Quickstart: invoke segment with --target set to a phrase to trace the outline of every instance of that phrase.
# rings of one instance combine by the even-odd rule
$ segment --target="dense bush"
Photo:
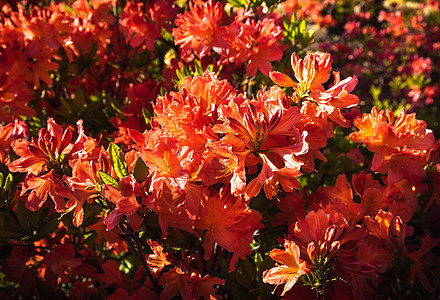
[[[439,122],[440,86],[440,9],[437,1],[408,2],[404,1],[269,0],[187,1],[96,0],[56,1],[0,1],[0,247],[0,297],[26,299],[175,299],[316,299],[437,299],[440,287],[440,161]]]

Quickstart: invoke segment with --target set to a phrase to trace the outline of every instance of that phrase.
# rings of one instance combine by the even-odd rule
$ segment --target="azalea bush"
[[[414,3],[367,1],[230,0],[226,1],[117,0],[23,1],[0,1],[0,208],[0,296],[9,298],[36,299],[280,299],[426,299],[438,297],[440,286],[440,149],[438,116],[440,67],[440,7],[434,0]]]

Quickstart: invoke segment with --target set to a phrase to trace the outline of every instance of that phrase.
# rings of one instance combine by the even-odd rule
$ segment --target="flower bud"
[[[307,253],[309,257],[312,262],[315,262],[316,250],[316,246],[314,242],[313,241],[309,243],[307,249]]]
[[[405,230],[404,225],[400,217],[398,215],[394,220],[394,226],[398,240],[399,245],[403,248],[405,239]]]
[[[331,257],[335,256],[338,251],[340,247],[340,241],[334,241],[331,245],[330,250],[328,256],[329,257]]]
[[[334,225],[332,225],[326,229],[325,236],[325,241],[330,242],[333,240],[336,234],[336,226]]]
[[[329,250],[329,243],[327,242],[325,242],[321,244],[320,247],[320,251],[321,255],[326,256],[326,254]]]

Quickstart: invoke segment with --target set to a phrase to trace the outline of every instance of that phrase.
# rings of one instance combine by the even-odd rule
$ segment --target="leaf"
[[[142,108],[142,114],[145,120],[146,125],[150,126],[151,122],[152,115],[151,114],[148,110],[147,108],[143,107]]]
[[[59,214],[53,214],[43,219],[44,223],[40,225],[36,232],[35,237],[34,235],[33,240],[38,240],[45,237],[52,232],[56,230],[60,221],[58,218]]]
[[[43,213],[46,212],[47,214],[47,210],[42,209],[36,210],[38,211],[33,212],[26,208],[25,203],[26,202],[20,201],[19,201],[17,205],[17,217],[18,221],[28,236],[33,236],[35,231],[39,224],[43,216],[44,218]]]
[[[144,162],[141,157],[139,157],[136,162],[133,172],[133,175],[138,183],[143,183],[148,175],[148,168]]]
[[[101,212],[103,208],[94,204],[90,204],[86,202],[83,207],[84,211],[84,215],[82,227],[87,227],[94,224],[98,222],[101,218],[97,217]]]
[[[241,6],[241,8],[245,8],[247,5],[247,0],[228,0],[229,3],[233,5],[232,6],[240,8]]]
[[[114,187],[118,187],[118,183],[116,179],[115,179],[111,176],[101,171],[98,172],[102,182],[105,184],[110,185]]]
[[[11,189],[13,182],[13,177],[11,173],[9,173],[6,178],[3,188],[4,191],[9,191]]]
[[[1,211],[0,212],[0,245],[7,244],[9,243],[9,239],[19,239],[26,235],[23,228],[22,227],[16,218],[5,212]]]
[[[110,144],[107,151],[108,151],[111,164],[113,167],[115,171],[117,176],[120,178],[127,176],[128,176],[128,167],[125,161],[125,159],[124,155],[122,151],[116,144],[112,143],[110,143]]]
[[[306,27],[306,23],[305,20],[302,20],[299,24],[298,28],[300,33],[303,33],[304,32]]]
[[[195,60],[194,63],[195,71],[195,75],[200,76],[202,76],[204,72],[204,71],[199,60]]]

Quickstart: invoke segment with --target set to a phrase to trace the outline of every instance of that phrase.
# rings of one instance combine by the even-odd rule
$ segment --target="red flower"
[[[144,191],[140,187],[133,175],[131,173],[130,175],[122,178],[118,183],[118,187],[116,188],[110,185],[105,185],[103,191],[104,196],[112,203],[116,204],[116,208],[109,214],[104,222],[107,226],[107,230],[112,230],[118,223],[122,215],[125,214],[129,220],[130,224],[134,231],[138,229],[141,221],[136,212],[140,205],[137,201],[136,197],[144,198],[146,195]]]
[[[422,242],[420,249],[415,251],[411,252],[405,249],[404,255],[411,259],[412,263],[410,270],[408,281],[412,286],[416,275],[426,290],[432,293],[433,289],[429,281],[424,272],[424,268],[431,263],[429,259],[429,254],[432,248],[436,247],[436,246],[440,241],[440,239],[433,240],[430,235],[426,234],[421,238]]]
[[[161,299],[166,300],[173,298],[178,291],[183,299],[192,299],[192,290],[191,286],[189,282],[191,278],[188,274],[178,267],[174,267],[174,268],[162,275],[159,280],[159,285],[166,285],[165,289],[161,293]]]
[[[54,170],[51,170],[50,172],[40,176],[30,174],[25,178],[22,189],[21,195],[25,194],[27,191],[31,190],[31,191],[27,198],[26,207],[32,211],[39,210],[49,197],[54,201],[56,212],[62,212],[65,207],[65,197],[70,199],[75,198],[68,188],[64,186],[63,182],[59,179],[53,177]]]
[[[192,289],[193,295],[193,299],[208,299],[212,300],[217,299],[221,299],[221,295],[216,295],[216,289],[214,285],[225,285],[225,280],[209,276],[211,275],[205,275],[203,278],[198,272],[194,271],[191,274],[191,283],[193,290]]]

